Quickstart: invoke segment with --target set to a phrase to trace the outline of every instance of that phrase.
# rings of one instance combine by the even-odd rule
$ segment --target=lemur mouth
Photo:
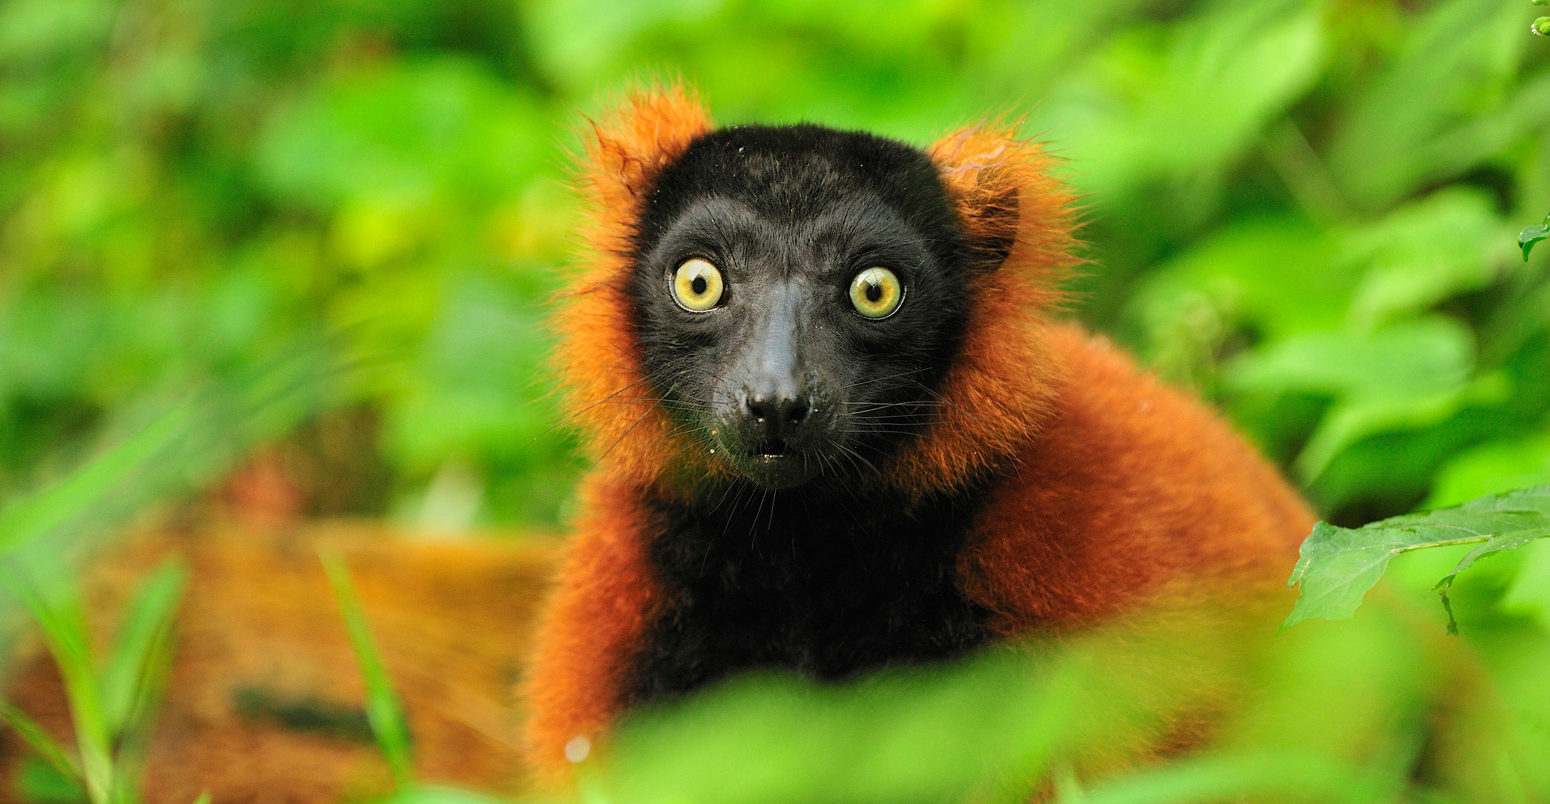
[[[816,477],[821,463],[812,456],[796,450],[784,439],[766,439],[755,443],[745,450],[728,450],[727,454],[736,470],[750,481],[773,490],[792,488],[803,484]]]
[[[766,460],[784,458],[791,454],[785,440],[778,438],[773,438],[756,443],[750,452],[758,458]]]

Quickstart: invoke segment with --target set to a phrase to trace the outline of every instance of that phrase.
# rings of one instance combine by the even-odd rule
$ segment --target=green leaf
[[[89,804],[89,799],[78,777],[74,778],[59,771],[56,767],[36,757],[26,757],[20,765],[14,776],[14,788],[20,800],[29,804]]]
[[[1340,251],[1330,272],[1361,277],[1350,304],[1349,320],[1365,327],[1423,314],[1444,300],[1488,287],[1498,273],[1508,249],[1501,237],[1504,228],[1488,193],[1470,188],[1448,187],[1397,207],[1378,219],[1347,226],[1340,236]]]
[[[1550,237],[1550,213],[1541,224],[1528,226],[1519,234],[1518,244],[1522,251],[1523,258],[1526,262],[1535,243]]]
[[[1438,546],[1485,543],[1468,554],[1437,586],[1445,592],[1455,576],[1482,557],[1550,536],[1550,484],[1481,498],[1457,507],[1395,517],[1351,530],[1319,522],[1305,543],[1288,584],[1300,586],[1300,595],[1283,629],[1312,618],[1343,619],[1351,617],[1365,594],[1382,575],[1390,559],[1406,551]]]
[[[1432,478],[1430,497],[1420,506],[1428,509],[1447,507],[1490,494],[1500,493],[1504,490],[1523,488],[1550,483],[1550,421],[1534,433],[1504,432],[1500,438],[1453,453]]]
[[[385,798],[378,800],[376,804],[499,804],[504,800],[476,792],[455,788],[436,786],[413,786],[401,790]]]
[[[1333,404],[1295,461],[1300,476],[1318,478],[1338,455],[1358,441],[1376,434],[1437,426],[1466,404],[1500,392],[1490,377],[1469,382],[1475,361],[1473,337],[1467,327],[1452,319],[1432,316],[1420,319],[1398,321],[1371,332],[1357,331],[1309,332],[1272,342],[1229,363],[1223,376],[1227,389],[1236,394],[1309,395],[1332,398]]]
[[[411,779],[410,737],[406,719],[399,700],[391,685],[344,564],[336,554],[324,552],[319,554],[327,577],[343,614],[351,643],[366,686],[366,712],[379,746],[390,767],[397,788],[404,789]]]
[[[0,509],[0,554],[29,543],[69,523],[96,499],[102,498],[136,478],[152,459],[163,454],[178,441],[189,426],[191,411],[184,406],[170,411],[142,430],[94,458],[69,476],[35,494],[11,501]]]
[[[41,627],[43,639],[60,672],[75,729],[83,776],[89,796],[99,804],[108,800],[113,787],[112,741],[103,716],[100,693],[88,644],[88,629],[78,596],[68,584],[52,589],[52,598],[35,585],[29,572],[17,561],[9,562],[3,577],[5,584],[23,603]]]
[[[64,778],[79,787],[84,781],[78,764],[72,759],[61,745],[56,741],[38,724],[24,712],[5,701],[0,699],[0,720],[13,730],[45,761]]]
[[[130,724],[150,670],[156,662],[155,648],[170,646],[164,636],[171,628],[187,579],[186,569],[175,561],[167,561],[140,585],[100,678],[105,723],[112,734],[121,734]]]

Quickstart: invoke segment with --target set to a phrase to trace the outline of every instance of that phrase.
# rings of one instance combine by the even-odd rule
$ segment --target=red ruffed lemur
[[[597,465],[585,481],[577,531],[539,631],[529,682],[529,746],[535,765],[563,778],[567,742],[602,737],[623,713],[752,668],[779,668],[820,679],[838,679],[889,666],[948,658],[1015,635],[1063,633],[1111,620],[1185,585],[1286,602],[1284,581],[1314,518],[1304,502],[1252,448],[1204,406],[1143,373],[1107,343],[1055,318],[1061,276],[1075,265],[1071,193],[1051,175],[1051,158],[1036,144],[993,126],[965,128],[922,150],[878,136],[808,125],[713,128],[703,108],[684,90],[639,93],[594,127],[582,178],[592,214],[586,257],[558,315],[559,364],[573,412]]]

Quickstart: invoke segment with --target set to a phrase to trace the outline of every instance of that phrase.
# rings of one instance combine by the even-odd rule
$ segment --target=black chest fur
[[[960,654],[986,641],[986,612],[965,598],[956,585],[956,565],[980,490],[932,499],[906,510],[902,499],[856,499],[843,490],[799,489],[775,493],[749,486],[729,489],[724,497],[695,506],[648,500],[655,522],[647,556],[668,603],[643,640],[625,696],[630,705],[681,694],[743,669],[780,668],[823,679],[837,679],[879,667],[939,659]]]

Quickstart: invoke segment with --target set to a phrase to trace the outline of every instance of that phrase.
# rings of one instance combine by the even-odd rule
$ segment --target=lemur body
[[[1142,373],[1111,346],[1051,317],[1060,276],[1073,264],[1071,197],[1049,174],[1049,158],[1036,146],[994,129],[966,129],[922,152],[882,138],[806,126],[712,129],[702,109],[681,91],[639,96],[597,130],[585,180],[594,212],[588,263],[561,315],[561,368],[597,465],[584,487],[584,512],[540,633],[529,687],[534,762],[563,773],[565,745],[578,736],[596,740],[630,707],[696,689],[738,670],[774,666],[825,679],[960,654],[994,639],[1081,629],[1162,600],[1226,594],[1246,600],[1275,600],[1313,515],[1271,467],[1205,407]]]

